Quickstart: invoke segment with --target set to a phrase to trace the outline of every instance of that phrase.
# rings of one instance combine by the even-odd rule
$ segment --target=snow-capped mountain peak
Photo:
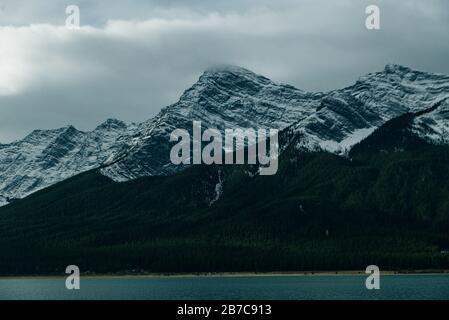
[[[302,147],[313,149],[322,149],[337,153],[345,153],[356,143],[367,136],[375,129],[391,119],[408,112],[418,112],[424,110],[449,97],[449,76],[441,74],[435,74],[418,71],[396,64],[388,64],[382,72],[371,73],[361,77],[353,86],[329,92],[323,99],[316,113],[299,122],[295,126],[297,131],[305,136],[300,143]]]
[[[84,171],[95,168],[102,164],[115,152],[118,138],[126,133],[127,126],[122,122],[108,120],[91,132],[83,132],[70,125],[62,128],[50,130],[35,130],[21,140],[0,147],[0,203],[6,204],[7,199],[21,198],[31,193]]]
[[[193,86],[184,92],[178,102],[165,108],[154,118],[139,125],[133,137],[125,144],[124,153],[118,156],[124,158],[109,167],[102,170],[104,174],[117,181],[122,181],[139,177],[143,175],[170,174],[180,168],[171,164],[169,159],[170,147],[168,141],[170,133],[176,128],[185,129],[191,131],[193,121],[201,121],[203,128],[214,128],[222,131],[226,128],[272,128],[281,130],[300,119],[304,119],[314,113],[322,98],[323,94],[305,92],[288,85],[279,84],[243,68],[228,66],[221,66],[212,68],[204,72]],[[122,157],[125,152],[127,157]]]
[[[124,122],[123,121],[111,118],[109,118],[101,124],[95,128],[95,131],[108,130],[114,129],[117,130],[122,130],[127,128],[127,124]]]
[[[215,128],[221,130],[228,128],[272,128],[281,130],[288,127],[289,131],[300,136],[298,147],[310,150],[325,150],[344,155],[352,146],[371,134],[374,130],[389,120],[408,112],[416,113],[437,106],[434,110],[416,118],[414,126],[416,133],[429,140],[439,143],[449,143],[447,136],[449,129],[449,76],[418,71],[395,64],[388,64],[382,71],[368,74],[359,78],[352,86],[326,93],[305,92],[288,85],[277,83],[243,68],[232,66],[221,66],[208,69],[200,77],[197,82],[184,92],[179,101],[163,109],[156,117],[138,124],[128,125],[119,120],[109,119],[90,132],[82,132],[72,126],[51,130],[35,130],[23,139],[6,145],[0,145],[0,206],[12,198],[19,198],[86,170],[102,167],[101,173],[117,181],[124,181],[144,176],[172,174],[182,168],[171,164],[169,157],[171,145],[169,141],[170,133],[177,128],[191,130],[193,121],[201,121],[203,128]]]

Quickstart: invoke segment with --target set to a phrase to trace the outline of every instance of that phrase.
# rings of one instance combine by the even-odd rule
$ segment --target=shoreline
[[[302,271],[280,272],[209,272],[187,273],[113,273],[109,274],[81,273],[81,277],[85,279],[93,278],[98,279],[117,278],[121,279],[130,278],[191,278],[200,277],[212,278],[217,277],[221,278],[228,277],[274,277],[293,276],[297,277],[332,276],[365,276],[370,275],[363,271],[357,270],[347,270],[345,271]],[[449,275],[449,270],[401,270],[395,271],[387,270],[380,272],[381,276],[402,275]],[[54,279],[65,278],[69,275],[63,274],[57,275],[0,275],[0,280],[17,279]]]

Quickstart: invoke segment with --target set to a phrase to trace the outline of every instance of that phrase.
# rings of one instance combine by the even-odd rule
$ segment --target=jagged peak
[[[218,92],[226,92],[238,95],[239,94],[255,94],[264,87],[275,85],[271,80],[242,67],[224,64],[226,65],[217,65],[210,67],[201,75],[196,83],[184,92],[179,101],[187,100],[188,101],[196,100],[200,97],[207,97],[215,94]]]
[[[97,130],[99,130],[114,128],[125,128],[127,127],[126,123],[120,120],[113,118],[109,118],[101,124],[95,128],[95,132]]]
[[[62,128],[64,131],[64,132],[71,131],[78,131],[78,129],[77,129],[72,125],[70,124]]]
[[[385,73],[406,73],[416,71],[406,66],[400,65],[401,64],[388,63],[390,64],[386,64],[383,71]]]
[[[246,74],[257,75],[253,72],[248,69],[239,66],[227,64],[221,64],[217,65],[214,65],[206,69],[204,73],[207,74],[227,73]]]
[[[447,80],[449,77],[447,74],[431,72],[427,71],[420,70],[406,66],[398,64],[391,63],[386,65],[381,73],[385,75],[386,74],[392,74],[400,76],[401,78],[405,77],[414,79],[414,77],[418,76],[422,78],[435,78]]]
[[[367,74],[360,76],[357,82],[364,82],[381,81],[381,79],[389,79],[389,81],[392,79],[401,79],[408,75],[422,73],[422,72],[414,70],[412,68],[399,64],[389,63],[384,66],[384,68],[380,71],[367,73]]]
[[[65,135],[70,134],[81,133],[83,132],[79,130],[72,125],[68,125],[66,126],[60,129],[62,129],[62,134]]]
[[[66,126],[54,129],[36,129],[34,130],[26,136],[23,140],[35,139],[33,138],[38,137],[45,135],[58,135],[66,133],[64,132],[77,131],[75,127],[71,125]]]
[[[390,63],[386,64],[383,70],[366,74],[360,77],[355,84],[355,86],[361,85],[369,85],[381,83],[385,82],[394,83],[399,83],[403,81],[413,82],[417,80],[419,81],[426,80],[438,80],[449,81],[449,76],[443,74],[427,72],[418,70],[399,64]],[[333,91],[339,91],[339,89]],[[348,87],[352,88],[353,86]]]
[[[22,141],[32,141],[41,137],[47,136],[50,137],[62,136],[64,135],[80,133],[87,133],[84,131],[78,130],[77,128],[70,124],[63,127],[52,129],[36,129],[31,132],[22,139],[12,142],[12,144],[16,143],[20,143]],[[116,128],[121,129],[127,128],[126,123],[120,120],[112,118],[109,118],[93,130],[94,131],[100,130],[104,130]]]
[[[198,82],[200,83],[207,82],[210,80],[219,81],[223,79],[227,79],[231,77],[235,80],[236,78],[240,78],[249,81],[267,83],[271,83],[271,80],[265,77],[247,69],[239,66],[222,64],[224,65],[216,65],[208,68],[201,76]]]

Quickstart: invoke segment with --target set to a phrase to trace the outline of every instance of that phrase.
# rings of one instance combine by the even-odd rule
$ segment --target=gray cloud
[[[206,68],[216,64],[234,64],[242,66],[281,82],[289,83],[303,89],[325,91],[351,84],[362,74],[382,69],[387,62],[399,63],[427,71],[449,73],[449,35],[448,2],[441,0],[376,1],[381,9],[381,31],[369,31],[364,28],[365,8],[371,1],[347,0],[338,1],[324,0],[286,1],[201,1],[63,1],[0,1],[0,77],[0,142],[6,142],[22,137],[35,128],[52,128],[70,124],[84,130],[90,130],[108,117],[137,122],[151,118],[163,107],[175,101],[184,90],[193,83]],[[70,32],[64,28],[65,8],[69,4],[79,4],[83,29]]]

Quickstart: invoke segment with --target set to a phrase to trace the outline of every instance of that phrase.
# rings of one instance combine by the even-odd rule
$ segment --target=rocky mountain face
[[[449,99],[444,99],[438,107],[428,113],[420,115],[414,120],[412,131],[416,133],[419,136],[430,142],[437,144],[449,144]]]
[[[36,130],[23,139],[0,147],[0,204],[6,204],[9,200],[23,197],[31,193],[84,171],[96,168],[117,153],[119,147],[118,138],[126,134],[129,127],[121,121],[109,119],[91,132],[82,132],[71,126],[53,130]]]
[[[118,154],[116,158],[121,160],[102,170],[103,174],[118,182],[149,175],[170,174],[181,168],[171,164],[169,157],[171,145],[169,141],[170,133],[177,128],[192,131],[192,121],[201,121],[202,128],[214,128],[222,131],[226,128],[234,129],[239,128],[275,128],[281,130],[301,119],[305,119],[315,112],[324,94],[305,92],[288,85],[278,84],[242,68],[226,66],[206,71],[200,78],[199,81],[184,93],[178,102],[165,108],[154,118],[140,124],[132,136],[125,144],[122,154]]]
[[[425,110],[449,98],[449,76],[416,71],[399,65],[387,65],[383,71],[362,76],[353,86],[331,92],[323,98],[315,113],[309,117],[296,123],[294,127],[298,133],[302,133],[304,138],[300,141],[300,146],[310,150],[321,149],[339,154],[346,154],[353,145],[370,135],[377,128],[389,120],[409,112],[414,113]],[[449,124],[448,114],[439,108],[434,113],[425,115],[422,119],[418,119],[416,129],[422,136],[431,140],[440,139],[443,130]]]
[[[362,76],[353,86],[325,93],[313,93],[300,90],[288,85],[275,83],[266,78],[239,67],[222,67],[207,70],[195,84],[182,95],[178,102],[165,108],[154,118],[136,125],[127,125],[117,120],[108,120],[91,132],[81,132],[70,126],[54,130],[36,130],[22,140],[6,145],[0,145],[0,205],[5,204],[12,198],[21,198],[31,193],[84,171],[100,167],[102,174],[116,181],[125,181],[145,176],[172,174],[181,168],[171,164],[169,157],[171,145],[169,141],[170,133],[177,128],[192,131],[192,121],[201,121],[203,128],[216,128],[220,130],[227,128],[272,128],[281,130],[289,127],[289,133],[300,136],[297,147],[309,150],[324,150],[339,154],[346,154],[352,147],[389,120],[410,112],[417,113],[437,105],[433,111],[415,117],[412,129],[420,136],[434,143],[447,143],[449,126],[449,76],[422,72],[396,65],[387,65],[383,71]]]

